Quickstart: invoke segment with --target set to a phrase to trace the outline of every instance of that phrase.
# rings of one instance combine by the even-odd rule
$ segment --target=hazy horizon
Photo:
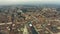
[[[48,3],[55,4],[59,4],[60,2],[60,0],[0,0],[0,5],[8,5],[19,4],[30,4],[28,3],[33,4],[41,3],[45,3],[50,4]]]

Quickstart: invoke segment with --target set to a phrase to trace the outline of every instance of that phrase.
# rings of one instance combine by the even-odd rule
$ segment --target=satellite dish
[[[30,28],[32,25],[33,24],[29,24]]]

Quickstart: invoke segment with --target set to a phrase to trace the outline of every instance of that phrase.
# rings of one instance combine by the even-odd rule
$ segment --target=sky
[[[21,3],[19,4],[30,3],[38,3],[36,2],[45,3],[59,3],[60,1],[60,0],[0,0],[0,5],[9,5],[13,4],[17,4]]]

